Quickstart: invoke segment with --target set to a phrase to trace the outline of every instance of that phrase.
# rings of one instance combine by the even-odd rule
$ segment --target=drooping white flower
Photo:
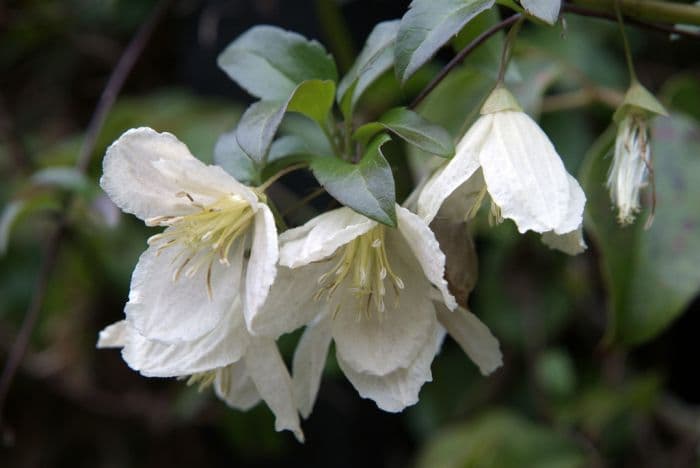
[[[654,115],[667,115],[664,108],[651,93],[638,83],[634,83],[627,92],[623,103],[614,116],[617,126],[613,163],[609,169],[607,184],[611,198],[618,211],[618,221],[623,225],[632,223],[640,209],[640,190],[646,186],[652,165],[651,156],[651,147],[649,135],[649,120]]]
[[[440,346],[445,333],[437,318],[432,293],[436,287],[445,309],[454,310],[457,305],[443,278],[445,259],[433,234],[423,220],[406,209],[397,206],[397,229],[389,228],[345,207],[322,214],[300,227],[287,231],[280,236],[280,271],[267,302],[250,325],[253,332],[274,336],[296,327],[308,324],[296,351],[293,366],[293,378],[298,407],[304,417],[309,415],[316,397],[330,342],[334,340],[338,364],[362,397],[372,398],[381,409],[394,412],[416,403],[421,386],[431,379],[430,365]],[[490,346],[484,350],[484,355],[500,354]]]
[[[121,348],[123,358],[131,368],[148,377],[172,377],[188,379],[188,384],[198,385],[200,390],[213,385],[215,393],[231,407],[242,410],[248,410],[263,399],[276,416],[275,430],[291,430],[299,440],[303,442],[303,434],[300,428],[298,413],[293,396],[292,381],[273,338],[253,337],[246,331],[240,301],[236,300],[219,325],[203,336],[190,342],[167,344],[146,338],[133,328],[127,320],[116,322],[99,333],[98,348]]]
[[[481,110],[481,116],[458,143],[455,156],[434,174],[424,187],[418,198],[417,205],[418,214],[430,223],[449,196],[454,203],[461,203],[466,217],[473,216],[488,194],[491,200],[491,216],[497,223],[506,218],[513,220],[521,233],[531,230],[542,234],[544,242],[571,255],[585,250],[581,229],[585,195],[577,181],[569,174],[551,142],[537,124],[521,110],[515,98],[503,87],[498,87],[490,95]]]
[[[236,297],[240,296],[246,321],[250,321],[264,301],[275,276],[278,256],[277,234],[273,217],[261,194],[241,184],[217,166],[208,166],[192,156],[186,146],[169,133],[158,133],[148,127],[128,130],[108,148],[104,161],[104,173],[100,182],[104,190],[121,209],[142,219],[150,226],[164,226],[166,230],[149,238],[149,247],[142,255],[133,273],[128,303],[125,312],[131,326],[146,338],[167,343],[189,342],[205,335],[220,323]],[[250,248],[249,260],[244,261],[244,252]]]
[[[133,273],[128,303],[125,308],[126,319],[105,329],[100,336],[99,347],[121,347],[123,357],[129,366],[147,376],[162,377],[187,377],[203,386],[213,384],[218,395],[233,406],[244,408],[263,398],[277,416],[276,429],[289,429],[302,438],[291,389],[291,379],[271,337],[250,337],[246,323],[251,321],[265,299],[275,276],[279,250],[273,216],[264,201],[264,195],[239,183],[219,167],[206,165],[192,156],[186,146],[169,133],[158,133],[148,127],[126,131],[107,151],[101,185],[113,201],[124,211],[136,215],[149,225],[167,227],[162,233],[152,236]]]

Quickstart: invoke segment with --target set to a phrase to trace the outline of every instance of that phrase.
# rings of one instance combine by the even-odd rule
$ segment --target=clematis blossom
[[[496,87],[481,109],[481,116],[458,143],[455,156],[437,171],[426,183],[417,200],[417,212],[427,222],[431,222],[447,199],[461,206],[466,218],[474,216],[484,199],[491,199],[491,219],[497,223],[505,219],[512,219],[521,233],[531,230],[542,234],[543,241],[550,246],[571,254],[579,253],[585,249],[582,233],[582,220],[585,196],[578,182],[569,174],[551,142],[537,124],[522,110],[513,96],[504,87]]]
[[[423,220],[403,207],[396,206],[397,228],[389,228],[345,207],[322,214],[300,227],[287,231],[280,236],[280,271],[267,302],[251,323],[251,332],[274,336],[307,324],[295,354],[293,364],[293,380],[297,405],[304,418],[310,414],[318,391],[322,372],[331,341],[335,342],[336,356],[341,369],[362,396],[374,400],[380,409],[396,412],[417,402],[420,389],[424,383],[431,380],[430,366],[441,345],[445,331],[438,318],[432,291],[438,291],[440,305],[447,314],[456,314],[457,305],[443,278],[445,259],[433,234]],[[491,335],[491,340],[474,341],[475,347],[484,344],[482,354],[472,356],[487,374],[501,363],[497,341]]]

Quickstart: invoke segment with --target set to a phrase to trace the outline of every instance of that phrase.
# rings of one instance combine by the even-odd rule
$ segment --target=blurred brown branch
[[[134,65],[141,55],[155,28],[166,12],[171,0],[161,0],[154,8],[151,14],[141,26],[121,56],[116,66],[111,74],[89,123],[84,141],[75,164],[76,170],[85,174],[95,149],[97,138],[112,107]],[[45,299],[50,277],[53,271],[68,222],[66,213],[72,204],[72,200],[67,200],[64,206],[64,211],[47,241],[43,259],[34,289],[33,296],[14,344],[8,353],[8,357],[0,379],[0,429],[3,425],[4,405],[15,374],[27,350],[32,333]]]

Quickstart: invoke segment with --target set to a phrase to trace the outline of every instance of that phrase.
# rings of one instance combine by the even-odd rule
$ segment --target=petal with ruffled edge
[[[436,302],[435,306],[438,320],[469,357],[476,364],[483,375],[488,375],[502,365],[502,356],[499,343],[485,324],[469,311],[461,307],[454,311],[449,311],[441,304]]]
[[[550,231],[543,234],[541,238],[542,242],[549,247],[560,251],[569,255],[576,255],[586,251],[587,246],[583,238],[583,230],[581,226],[579,228],[569,233],[561,235]]]
[[[514,220],[520,233],[531,230],[541,233],[553,230],[560,231],[562,221],[565,217],[569,206],[570,190],[568,175],[561,159],[547,136],[531,118],[522,112],[508,111],[494,112],[492,129],[481,150],[479,158],[488,190],[493,200],[500,209],[503,217]]]
[[[219,325],[210,332],[194,341],[178,344],[166,344],[146,338],[133,329],[127,331],[127,339],[122,351],[122,357],[132,369],[139,371],[142,375],[153,377],[175,377],[209,371],[226,366],[241,359],[246,351],[250,338],[245,327],[240,302],[236,301],[221,321]]]
[[[389,250],[388,255],[393,270],[403,281],[405,289],[398,290],[398,301],[393,287],[387,285],[384,301],[386,310],[380,313],[373,301],[368,301],[366,296],[357,297],[354,291],[347,287],[337,290],[331,301],[331,311],[337,312],[333,321],[333,334],[338,355],[357,372],[383,376],[399,368],[406,368],[414,361],[432,330],[436,320],[430,297],[432,287],[424,275],[418,262],[407,255],[403,258]],[[363,309],[369,303],[369,311],[366,315]]]
[[[294,269],[278,266],[276,280],[272,286],[265,302],[248,325],[251,333],[256,336],[262,336],[276,338],[283,334],[288,333],[310,322],[329,309],[328,300],[314,300],[314,296],[319,289],[318,278],[334,266],[331,261],[325,261]]]
[[[295,400],[301,414],[305,419],[309,416],[313,408],[318,392],[332,336],[332,316],[326,314],[307,326],[297,346],[293,360],[293,385]]]
[[[330,256],[339,248],[375,227],[377,223],[347,207],[343,207],[322,214],[314,218],[302,226],[284,232],[280,237],[280,264],[287,267],[294,268],[325,259]]]
[[[253,382],[247,374],[245,360],[241,360],[217,371],[217,373],[214,383],[214,388],[215,394],[229,406],[238,410],[247,411],[259,403],[261,399]]]
[[[423,384],[432,380],[432,374],[430,368],[435,355],[439,352],[445,333],[444,329],[436,323],[433,329],[416,358],[407,368],[398,369],[384,376],[379,376],[358,372],[341,358],[343,357],[338,355],[338,362],[341,369],[362,397],[374,400],[380,409],[391,412],[398,412],[409,406],[418,402],[418,395]]]
[[[399,232],[420,265],[427,278],[441,293],[448,308],[453,310],[457,305],[456,300],[448,290],[447,282],[444,277],[445,271],[445,257],[434,234],[429,227],[419,216],[412,213],[406,209],[397,205],[396,209]],[[388,235],[390,244],[400,243],[395,231],[389,230]],[[406,255],[406,250],[402,248],[392,249],[398,254]]]
[[[291,430],[299,441],[303,443],[304,437],[300,427],[299,415],[294,401],[291,378],[274,341],[270,339],[254,339],[248,349],[245,359],[247,373],[254,383],[258,393],[272,411],[276,418],[275,425],[276,431]]]
[[[242,263],[242,249],[240,245],[234,249],[233,260],[229,266],[221,265],[218,261],[214,261],[211,267],[211,298],[207,286],[207,265],[201,268],[191,277],[187,277],[184,270],[176,281],[173,274],[185,259],[180,254],[180,247],[175,246],[158,251],[158,247],[151,247],[142,254],[132,275],[131,288],[125,312],[131,326],[147,338],[168,343],[178,343],[195,340],[209,332],[220,323],[224,312],[228,310],[239,293],[239,288]]]
[[[252,329],[252,321],[265,300],[275,279],[277,269],[276,267],[279,255],[277,232],[273,215],[269,208],[262,204],[260,210],[256,213],[251,250],[246,272],[244,314],[248,328]]]
[[[429,224],[437,214],[444,201],[473,175],[478,169],[480,165],[478,156],[481,146],[489,134],[492,124],[493,116],[488,115],[480,117],[458,143],[455,155],[447,164],[436,172],[426,184],[420,193],[417,204],[417,214]]]
[[[103,174],[100,184],[110,197],[123,211],[133,214],[142,219],[146,219],[158,216],[187,214],[198,209],[185,197],[181,196],[182,192],[202,193],[207,194],[205,202],[215,200],[227,193],[235,193],[247,199],[252,195],[252,191],[239,183],[224,171],[214,166],[207,166],[192,156],[187,146],[170,133],[159,133],[150,128],[142,127],[127,131],[108,148],[103,161]]]

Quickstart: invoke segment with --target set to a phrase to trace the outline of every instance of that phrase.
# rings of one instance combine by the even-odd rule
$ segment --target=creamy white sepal
[[[344,373],[363,398],[372,399],[380,409],[390,412],[398,412],[418,402],[419,391],[424,383],[432,381],[431,364],[435,356],[439,352],[445,333],[444,329],[435,322],[428,338],[424,343],[414,361],[410,363],[407,367],[398,369],[384,376],[380,376],[359,372],[343,360],[342,356],[338,356],[338,363]]]
[[[417,215],[398,205],[396,209],[398,229],[400,236],[394,231],[389,231],[387,236],[392,243],[400,244],[401,238],[405,241],[418,262],[427,278],[441,293],[446,306],[451,310],[457,307],[456,300],[449,291],[447,283],[444,277],[446,259],[434,234],[423,220]]]
[[[528,14],[538,18],[551,25],[554,25],[558,19],[561,6],[561,0],[521,0],[521,4]]]
[[[127,323],[124,319],[109,325],[99,332],[97,347],[98,349],[107,348],[118,348],[123,347],[126,342],[127,336]]]
[[[254,339],[251,343],[245,358],[247,373],[252,380],[259,394],[275,415],[275,427],[276,431],[290,430],[300,442],[304,442],[304,436],[300,426],[299,415],[294,401],[291,378],[274,341],[270,339]]]
[[[303,418],[308,418],[316,400],[332,337],[332,317],[328,314],[323,314],[307,326],[298,344],[294,355],[292,371],[293,377],[293,387],[296,404]]]
[[[298,228],[294,228],[284,232],[280,237],[280,265],[294,268],[325,259],[330,256],[337,250],[357,237],[367,232],[377,225],[377,223],[347,207],[343,207],[319,215]]]
[[[215,393],[218,397],[231,407],[239,410],[246,411],[250,409],[259,403],[261,399],[253,382],[248,375],[245,363],[245,360],[240,360],[216,371],[217,373],[213,384]]]
[[[349,366],[361,373],[383,376],[399,368],[406,368],[414,361],[432,330],[436,320],[429,294],[432,287],[421,271],[421,267],[415,260],[411,261],[407,258],[401,258],[397,255],[399,248],[393,251],[394,246],[388,245],[392,249],[389,253],[395,273],[402,278],[405,287],[399,291],[398,302],[393,287],[387,287],[384,301],[386,310],[380,313],[372,306],[369,316],[359,316],[358,298],[348,289],[336,292],[337,298],[332,303],[340,306],[333,322],[333,333],[337,354]],[[331,312],[337,309],[333,306]]]
[[[234,261],[228,267],[214,260],[211,267],[211,298],[209,294],[207,284],[207,266],[202,267],[191,277],[187,277],[185,270],[174,280],[174,272],[183,259],[179,245],[164,249],[158,253],[158,248],[154,246],[148,248],[141,256],[133,273],[128,302],[124,310],[131,326],[148,339],[161,341],[165,343],[178,343],[196,340],[213,329],[221,320],[224,312],[228,310],[239,292],[242,261]]]
[[[486,376],[502,365],[502,356],[499,343],[485,324],[469,311],[461,307],[454,311],[449,311],[443,304],[436,302],[435,304],[438,320],[474,363],[478,366],[481,373]]]
[[[273,215],[270,209],[265,205],[261,205],[260,210],[255,214],[254,230],[249,260],[247,266],[245,285],[245,293],[244,312],[247,328],[252,329],[252,321],[265,300],[275,279],[277,269],[276,265],[279,257],[279,251],[277,237],[277,232]]]
[[[492,129],[481,150],[479,158],[489,194],[501,211],[503,218],[513,219],[521,233],[531,230],[542,233],[552,230],[558,233],[565,233],[574,229],[581,223],[582,211],[576,224],[572,226],[568,219],[564,219],[569,210],[570,194],[569,178],[562,161],[547,136],[531,118],[522,112],[502,111],[491,114],[493,121]]]
[[[417,204],[417,213],[428,224],[433,220],[442,205],[449,196],[470,179],[479,168],[479,153],[484,141],[488,137],[492,124],[493,116],[487,115],[478,119],[467,132],[457,145],[455,156],[444,166],[433,175],[425,185],[419,196]]]
[[[100,180],[100,185],[115,203],[124,211],[145,220],[157,216],[172,216],[190,213],[197,210],[182,193],[187,192],[199,202],[213,201],[224,194],[237,194],[249,200],[257,202],[252,191],[238,182],[218,167],[206,165],[194,157],[186,146],[170,133],[159,133],[149,128],[143,127],[126,131],[108,149],[103,161],[103,175]]]

